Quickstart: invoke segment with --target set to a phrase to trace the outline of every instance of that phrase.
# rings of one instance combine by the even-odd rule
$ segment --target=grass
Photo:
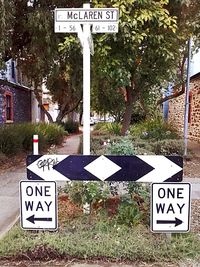
[[[82,216],[73,220],[69,221],[57,232],[42,232],[38,233],[31,231],[25,231],[16,226],[0,241],[0,260],[8,256],[14,256],[18,255],[18,259],[29,259],[34,260],[43,259],[66,258],[75,257],[81,259],[106,258],[115,261],[123,260],[152,262],[153,261],[171,261],[187,259],[189,258],[199,260],[200,250],[200,240],[193,234],[174,234],[171,241],[163,234],[153,234],[145,227],[141,225],[134,227],[129,227],[125,225],[118,225],[107,220],[97,218],[91,221],[86,216]]]

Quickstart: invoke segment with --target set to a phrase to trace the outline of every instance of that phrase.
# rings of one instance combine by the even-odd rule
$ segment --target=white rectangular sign
[[[93,23],[92,26],[92,32],[95,33],[117,33],[118,31],[118,23],[108,23],[102,22],[104,23]]]
[[[191,183],[153,183],[151,186],[151,231],[156,232],[188,232],[190,228],[190,217],[191,195]]]
[[[48,229],[53,230],[57,229],[57,199],[56,186],[56,182],[52,181],[20,181],[20,196],[21,218],[21,228],[28,230],[39,230]]]
[[[54,27],[54,32],[57,33],[76,33],[78,32],[77,23],[70,22],[72,23],[66,22],[55,22]]]
[[[119,12],[118,8],[92,8],[88,9],[80,8],[77,9],[73,8],[58,8],[56,9],[55,10],[55,21],[58,22],[63,22],[61,21],[68,22],[78,22],[82,23],[87,22],[117,22],[119,18]]]

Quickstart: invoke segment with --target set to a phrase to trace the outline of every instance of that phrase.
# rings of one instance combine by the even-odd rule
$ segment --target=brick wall
[[[199,77],[193,80],[191,80],[190,87],[190,95],[189,99],[190,101],[188,127],[188,138],[191,140],[195,141],[200,142],[200,75]],[[184,134],[184,123],[185,101],[185,94],[182,95],[169,101],[169,121],[179,132],[183,137]]]
[[[19,86],[15,87],[14,87],[7,85],[0,85],[0,124],[2,124],[6,122],[5,113],[5,96],[6,92],[11,93],[12,97],[13,105],[13,122],[31,122],[31,91]]]

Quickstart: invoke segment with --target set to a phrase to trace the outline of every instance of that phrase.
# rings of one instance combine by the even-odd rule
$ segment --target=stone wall
[[[5,112],[5,94],[9,92],[12,96],[13,106],[13,122],[17,123],[20,122],[31,122],[31,91],[25,88],[20,86],[4,85],[0,85],[0,124],[6,123]]]
[[[195,141],[200,142],[200,74],[199,77],[194,78],[196,79],[191,79],[190,88],[189,105],[189,110],[188,129],[188,138],[191,140]],[[182,137],[184,134],[184,123],[185,101],[185,94],[182,95],[169,101],[169,122],[178,130]]]

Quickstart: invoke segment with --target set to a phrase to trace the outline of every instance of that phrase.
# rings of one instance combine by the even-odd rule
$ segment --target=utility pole
[[[188,52],[187,69],[187,76],[186,87],[185,102],[185,106],[184,123],[184,156],[187,156],[188,137],[188,127],[189,109],[189,99],[190,81],[190,74],[191,56],[191,50],[192,38],[190,37],[188,41]]]

